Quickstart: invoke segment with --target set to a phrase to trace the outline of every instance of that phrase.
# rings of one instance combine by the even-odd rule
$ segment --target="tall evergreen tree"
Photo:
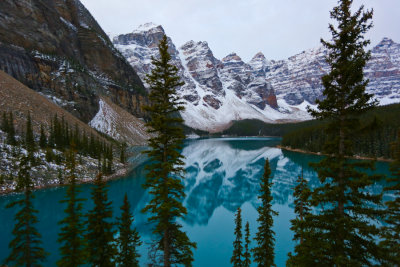
[[[291,220],[292,225],[291,229],[294,233],[294,240],[299,241],[300,245],[295,247],[296,256],[294,258],[292,254],[293,253],[289,253],[289,258],[287,262],[287,266],[308,266],[313,265],[313,259],[309,258],[307,254],[307,250],[314,248],[313,238],[307,235],[309,234],[305,218],[311,214],[310,194],[311,192],[305,179],[302,170],[301,175],[298,176],[297,183],[293,193],[295,206],[294,210],[297,215],[295,219]]]
[[[369,81],[364,79],[363,70],[367,61],[370,57],[370,53],[363,50],[370,42],[364,38],[364,34],[372,27],[371,19],[373,11],[365,11],[362,5],[353,15],[351,10],[352,0],[340,0],[331,12],[331,18],[337,20],[337,27],[330,24],[329,28],[332,34],[332,42],[321,40],[323,44],[328,50],[326,60],[330,67],[330,72],[321,79],[325,88],[323,92],[324,98],[316,101],[319,110],[308,109],[316,119],[325,119],[329,121],[329,125],[326,130],[326,143],[324,152],[329,155],[319,162],[313,165],[318,174],[321,185],[313,190],[311,194],[311,204],[320,210],[318,214],[310,215],[305,217],[305,223],[309,230],[308,236],[311,240],[305,241],[297,246],[305,246],[311,242],[315,245],[311,248],[302,250],[306,255],[296,255],[292,257],[307,257],[313,261],[312,265],[351,266],[370,265],[379,258],[379,248],[375,242],[380,229],[374,223],[382,213],[377,207],[381,204],[381,195],[374,195],[366,189],[381,177],[375,176],[370,176],[362,170],[373,168],[373,162],[356,162],[349,160],[346,156],[353,156],[351,136],[356,130],[358,126],[358,116],[376,105],[371,96],[364,91]]]
[[[273,198],[271,192],[272,183],[270,179],[271,172],[268,158],[265,163],[263,176],[261,180],[260,186],[260,190],[261,194],[257,197],[261,200],[261,205],[257,209],[259,216],[257,220],[259,224],[258,230],[255,237],[256,245],[252,250],[253,254],[254,262],[256,262],[258,266],[275,266],[274,261],[274,246],[275,240],[274,236],[275,234],[272,229],[273,223],[273,215],[277,216],[278,214],[276,211],[272,210],[272,202]]]
[[[35,143],[33,131],[31,118],[30,111],[28,114],[26,128],[25,143],[27,150],[29,153],[33,153],[35,150]]]
[[[381,244],[385,252],[385,256],[382,262],[387,266],[400,266],[400,131],[399,129],[397,140],[392,146],[393,156],[394,161],[391,165],[391,169],[393,177],[394,178],[388,179],[389,185],[385,190],[393,193],[395,198],[390,201],[386,202],[387,210],[387,215],[385,219],[386,225],[383,230],[383,240]]]
[[[125,162],[126,164],[126,147],[127,147],[126,143],[122,143],[124,144],[121,144],[120,151],[120,162],[124,164]]]
[[[151,89],[149,97],[151,104],[145,108],[148,112],[151,119],[147,124],[149,131],[153,137],[149,139],[150,150],[145,151],[151,160],[150,164],[146,166],[147,172],[145,187],[149,189],[152,199],[143,211],[153,214],[148,220],[156,225],[153,232],[157,237],[157,250],[161,252],[164,267],[174,264],[182,264],[189,267],[193,260],[193,253],[192,249],[196,247],[195,243],[191,242],[185,232],[182,231],[177,219],[182,218],[187,212],[182,203],[185,196],[182,183],[183,175],[183,157],[180,152],[184,137],[183,129],[178,126],[184,121],[179,116],[178,112],[184,109],[176,93],[176,89],[183,84],[177,74],[178,70],[176,66],[170,65],[171,57],[168,51],[168,42],[165,34],[158,47],[160,55],[159,59],[153,58],[152,63],[154,68],[146,79]]]
[[[129,205],[127,194],[125,194],[124,198],[124,202],[121,207],[122,213],[120,218],[118,218],[118,222],[119,236],[116,241],[117,245],[118,251],[116,258],[116,262],[118,266],[131,267],[135,267],[139,266],[138,258],[141,257],[137,250],[141,243],[139,234],[135,228],[132,229],[133,217],[130,211],[130,203]]]
[[[14,121],[12,112],[9,112],[8,128],[7,139],[7,143],[11,145],[16,145],[17,143],[15,138],[15,134]]]
[[[251,259],[250,248],[249,249],[250,243],[250,233],[249,222],[247,222],[245,226],[245,241],[243,258],[243,267],[250,267],[251,263]]]
[[[234,267],[241,267],[243,264],[243,255],[242,226],[241,208],[239,207],[237,210],[235,217],[235,229],[234,233],[235,235],[235,239],[233,243],[233,253],[230,261]]]
[[[40,148],[44,149],[45,148],[47,147],[47,139],[45,134],[44,131],[43,125],[41,125],[40,130],[40,137],[39,142]]]
[[[30,176],[30,171],[31,167],[28,157],[22,155],[20,162],[17,183],[17,191],[24,193],[23,197],[13,202],[6,207],[10,208],[15,206],[19,206],[22,208],[15,214],[15,223],[13,231],[14,239],[10,242],[9,247],[11,251],[10,255],[7,258],[5,262],[13,266],[42,266],[41,263],[45,261],[47,254],[41,246],[42,243],[41,236],[35,227],[38,220],[35,214],[39,212],[34,209],[32,199],[33,201],[34,196],[32,192],[33,188],[33,183]]]
[[[295,233],[294,239],[300,241],[298,242],[303,243],[303,236],[305,232],[304,218],[309,214],[311,210],[310,205],[311,207],[310,200],[310,190],[307,182],[303,174],[303,169],[300,176],[298,176],[297,183],[293,194],[294,198],[295,209],[294,210],[297,216],[297,218],[291,221],[292,223],[292,229]]]
[[[4,110],[2,114],[2,119],[1,130],[6,133],[10,132],[9,131],[9,123],[8,119],[7,114]]]
[[[66,172],[68,176],[68,185],[65,198],[61,203],[66,203],[67,207],[64,211],[67,216],[58,223],[62,226],[60,231],[58,240],[61,244],[60,251],[61,259],[57,261],[57,266],[71,266],[69,267],[84,265],[86,258],[86,252],[84,231],[85,227],[83,217],[82,207],[84,199],[78,198],[78,195],[80,191],[76,183],[76,170],[75,151],[72,149],[67,152],[66,163]]]
[[[112,211],[111,202],[108,201],[106,185],[102,178],[101,172],[96,178],[94,186],[92,190],[92,199],[94,203],[93,209],[89,211],[88,215],[86,239],[87,241],[88,263],[92,266],[99,266],[103,267],[114,266],[114,257],[116,254],[116,248],[114,244],[114,236],[113,223],[109,221],[112,219]]]

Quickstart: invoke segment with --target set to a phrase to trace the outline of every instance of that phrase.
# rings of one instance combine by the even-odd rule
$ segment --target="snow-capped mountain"
[[[186,110],[181,114],[187,125],[194,128],[215,132],[226,128],[233,120],[252,119],[257,119],[267,122],[275,122],[279,120],[302,120],[310,118],[305,110],[306,102],[296,106],[277,100],[273,86],[266,81],[264,65],[266,61],[262,55],[258,55],[248,64],[242,61],[240,57],[233,52],[221,60],[215,58],[207,42],[199,42],[189,41],[177,49],[172,40],[168,38],[171,56],[174,64],[179,68],[179,75],[186,84],[177,91],[185,102]],[[141,26],[136,30],[128,34],[119,35],[113,38],[113,43],[121,52],[143,80],[151,68],[151,57],[157,57],[158,53],[157,45],[165,32],[162,26],[149,23]]]
[[[267,60],[262,53],[257,53],[247,64],[237,54],[232,53],[220,60],[215,58],[206,41],[200,42],[190,41],[178,48],[174,44],[170,38],[168,38],[173,63],[179,68],[179,75],[186,84],[179,89],[178,94],[185,100],[186,110],[181,114],[187,126],[212,132],[220,131],[230,125],[233,120],[252,119],[258,119],[267,122],[297,121],[310,119],[310,115],[306,111],[306,106],[314,104],[316,99],[321,98],[323,89],[320,77],[329,71],[329,67],[324,59],[327,52],[323,47],[312,49],[291,57],[286,60]],[[370,81],[367,91],[374,94],[381,104],[388,104],[400,101],[400,45],[386,38],[372,50],[372,57],[365,70],[366,76]],[[146,23],[131,33],[119,35],[113,38],[113,42],[144,81],[145,76],[151,69],[151,57],[157,57],[158,53],[157,44],[165,33],[162,26],[151,23]]]
[[[289,58],[287,60],[271,61],[266,62],[263,66],[265,70],[267,80],[272,84],[276,92],[278,99],[283,99],[289,104],[294,105],[302,103],[305,100],[313,104],[317,99],[322,97],[323,86],[320,78],[329,71],[329,67],[324,58],[327,54],[327,50],[321,46],[321,47],[305,51]],[[381,42],[372,49],[371,54],[371,59],[367,64],[365,70],[365,78],[370,80],[369,84],[366,91],[375,95],[382,105],[387,104],[400,102],[400,45],[385,37]]]

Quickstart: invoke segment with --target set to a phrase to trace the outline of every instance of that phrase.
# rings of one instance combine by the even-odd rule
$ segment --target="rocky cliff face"
[[[87,123],[98,111],[98,95],[107,95],[115,102],[135,115],[142,116],[141,104],[147,101],[145,89],[140,79],[124,57],[114,47],[107,36],[79,0],[2,0],[0,4],[0,69],[9,74],[24,84],[46,96]]]
[[[269,122],[282,119],[310,118],[304,110],[297,107],[292,107],[286,104],[280,105],[277,100],[274,89],[265,77],[265,67],[268,62],[262,54],[257,54],[251,62],[247,63],[243,62],[239,56],[234,53],[230,54],[221,60],[215,58],[207,42],[199,42],[189,41],[177,49],[170,38],[168,38],[173,64],[178,67],[180,77],[186,83],[177,91],[186,104],[186,110],[181,114],[188,126],[209,131],[218,131],[229,126],[231,121],[249,118],[254,118]],[[114,37],[113,42],[134,68],[142,79],[151,69],[151,57],[158,57],[157,43],[165,33],[162,27],[148,22],[129,34],[125,34]]]
[[[327,52],[323,47],[308,50],[284,60],[267,60],[262,53],[257,53],[247,64],[237,54],[232,53],[220,60],[215,58],[207,42],[199,42],[189,41],[177,49],[169,37],[170,52],[173,59],[173,64],[179,68],[179,75],[186,84],[179,89],[179,95],[185,100],[186,109],[182,114],[186,124],[192,127],[210,131],[217,131],[229,126],[231,121],[245,119],[257,119],[267,122],[274,122],[304,120],[311,118],[306,111],[306,106],[314,104],[316,99],[322,98],[323,87],[320,78],[329,71],[329,67],[325,60]],[[373,94],[383,105],[400,101],[400,45],[385,37],[372,51],[372,57],[365,69],[366,78],[371,80],[367,91]],[[165,32],[161,26],[149,23],[130,33],[117,36],[112,41],[142,78],[151,70],[151,57],[158,57],[157,44]]]
[[[324,59],[327,53],[326,49],[319,47],[319,48],[308,50],[284,60],[266,62],[264,66],[267,80],[272,84],[276,91],[277,97],[283,99],[288,103],[294,105],[302,103],[305,100],[310,103],[314,103],[316,99],[321,98],[323,89],[321,81],[321,77],[329,71],[329,67]],[[371,59],[367,64],[365,70],[365,78],[370,80],[367,90],[368,93],[374,94],[381,104],[386,104],[395,103],[400,101],[400,45],[385,37],[381,42],[372,49],[371,54]]]

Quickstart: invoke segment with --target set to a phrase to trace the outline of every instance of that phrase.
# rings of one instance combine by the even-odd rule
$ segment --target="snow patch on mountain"
[[[99,110],[93,119],[89,123],[90,126],[99,131],[106,134],[119,141],[124,142],[131,145],[144,145],[149,137],[143,122],[121,108],[117,106],[110,101],[108,101],[104,98],[100,98],[99,103]]]
[[[228,127],[233,120],[256,119],[269,123],[291,122],[311,119],[306,107],[316,108],[315,101],[323,97],[322,93],[323,89],[321,77],[329,72],[329,65],[324,61],[328,51],[324,47],[319,47],[302,52],[285,60],[267,60],[261,52],[257,53],[247,64],[236,54],[232,52],[221,60],[215,58],[207,42],[201,42],[189,41],[177,49],[168,36],[169,51],[171,55],[172,63],[179,68],[178,74],[185,83],[177,93],[184,103],[186,108],[181,114],[186,124],[191,127],[212,132],[218,132]],[[372,50],[372,57],[365,69],[366,77],[371,80],[366,92],[374,94],[381,104],[400,102],[400,45],[386,38]],[[114,43],[143,80],[152,69],[151,58],[159,56],[157,45],[165,33],[162,26],[151,23],[142,25],[131,33],[118,35],[112,39]]]

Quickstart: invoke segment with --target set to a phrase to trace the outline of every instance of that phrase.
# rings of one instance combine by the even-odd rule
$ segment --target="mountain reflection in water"
[[[186,197],[183,201],[188,213],[182,221],[183,228],[193,242],[197,242],[197,249],[194,253],[195,259],[194,266],[230,266],[234,226],[234,212],[241,205],[244,222],[249,220],[252,237],[256,231],[258,214],[256,209],[260,203],[258,199],[260,180],[263,174],[264,161],[269,158],[272,174],[273,209],[280,213],[274,217],[273,229],[276,233],[275,262],[278,266],[285,266],[288,252],[293,250],[293,234],[290,229],[290,219],[294,219],[292,194],[296,179],[302,170],[311,187],[318,186],[318,179],[316,174],[307,163],[321,160],[320,156],[284,151],[275,147],[281,140],[277,138],[217,138],[208,139],[187,140],[182,151],[185,158],[186,177],[184,181]],[[148,215],[140,212],[150,200],[150,196],[142,186],[145,180],[144,167],[146,163],[142,161],[126,178],[108,182],[108,195],[113,204],[113,218],[120,216],[123,195],[127,192],[135,219],[134,225],[138,230],[145,245],[141,246],[141,266],[147,263],[148,242],[152,239],[152,227],[147,221]],[[58,202],[65,197],[65,187],[35,191],[34,205],[39,211],[37,228],[42,235],[43,245],[50,254],[46,266],[53,266],[59,257],[57,238],[59,230],[58,222],[65,216],[63,211],[65,207]],[[8,244],[12,238],[13,218],[16,210],[3,208],[10,202],[19,197],[18,195],[0,196],[0,227],[1,231],[0,246],[0,263],[9,253]],[[90,199],[91,185],[82,185],[80,197]],[[388,174],[388,163],[377,162],[377,172]],[[86,211],[94,207],[90,200],[85,202],[84,209]],[[370,191],[380,190],[382,185],[376,184]]]

